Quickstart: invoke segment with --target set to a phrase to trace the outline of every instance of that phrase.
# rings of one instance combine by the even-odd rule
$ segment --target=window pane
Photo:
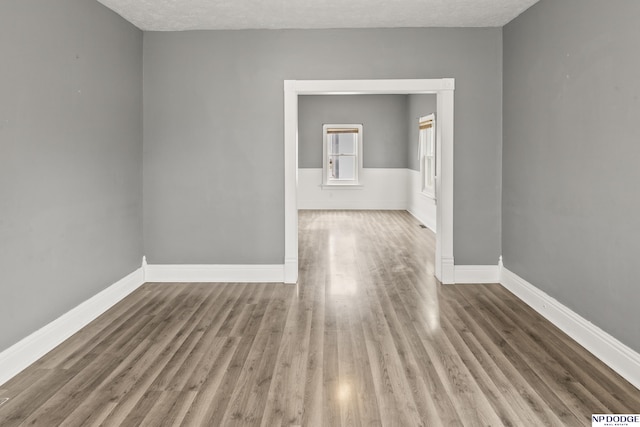
[[[323,151],[325,155],[323,163],[323,183],[327,185],[336,185],[340,186],[359,185],[359,172],[362,167],[361,155],[362,145],[362,125],[358,124],[323,124]]]
[[[337,134],[330,134],[329,154],[356,154],[357,133],[339,133]]]
[[[433,133],[431,128],[427,129],[426,128],[427,134],[426,138],[427,144],[427,148],[426,152],[428,156],[433,156],[434,154],[434,144]]]
[[[338,134],[329,134],[328,137],[328,152],[329,154],[333,154],[338,152]]]
[[[329,158],[329,179],[334,180],[354,180],[355,178],[356,156],[348,156],[330,155]]]

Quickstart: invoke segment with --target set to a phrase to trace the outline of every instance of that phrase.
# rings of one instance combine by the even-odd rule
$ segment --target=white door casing
[[[451,78],[441,79],[391,79],[369,80],[284,80],[284,120],[285,236],[284,283],[296,283],[298,276],[298,214],[297,197],[298,175],[298,95],[405,94],[437,94],[437,115],[439,123],[436,133],[437,169],[436,191],[438,195],[437,212],[435,275],[444,284],[454,284],[453,230],[453,184],[454,100],[455,80]]]

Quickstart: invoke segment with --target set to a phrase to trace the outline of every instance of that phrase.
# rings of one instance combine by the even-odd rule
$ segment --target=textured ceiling
[[[171,31],[205,29],[220,29],[351,28],[388,27],[501,27],[539,0],[97,0],[141,29],[148,31]]]

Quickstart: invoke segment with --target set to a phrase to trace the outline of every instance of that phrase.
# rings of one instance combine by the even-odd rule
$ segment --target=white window
[[[360,185],[359,179],[361,175],[362,166],[363,126],[360,124],[325,124],[323,127],[323,185],[330,186],[356,186]]]
[[[419,141],[422,193],[427,196],[435,199],[436,161],[435,120],[435,114],[430,115],[419,118]]]

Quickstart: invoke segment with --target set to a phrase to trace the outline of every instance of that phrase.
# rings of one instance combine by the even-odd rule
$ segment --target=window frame
[[[437,163],[436,124],[435,113],[418,118],[419,124],[418,141],[420,154],[419,158],[421,178],[421,194],[429,198],[436,200]],[[428,162],[431,163],[431,186],[427,185],[427,168]],[[426,138],[431,137],[431,150],[428,150],[429,146],[429,142]],[[424,123],[428,123],[431,125],[426,128],[422,128]],[[429,127],[432,132],[428,132]],[[423,139],[422,135],[426,137]]]
[[[337,188],[362,188],[361,180],[363,165],[363,124],[346,124],[342,123],[338,124],[332,124],[323,124],[323,168],[322,187],[334,189]],[[330,133],[327,131],[330,129],[357,129],[357,141],[355,149],[355,162],[354,179],[348,180],[337,180],[331,179],[329,171],[329,151],[328,142]]]

